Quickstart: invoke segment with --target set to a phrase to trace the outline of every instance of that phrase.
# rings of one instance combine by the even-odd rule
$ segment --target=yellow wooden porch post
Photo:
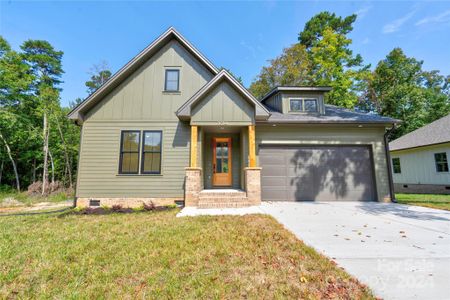
[[[197,167],[197,143],[198,131],[198,127],[196,126],[191,126],[191,136],[190,155],[191,153],[190,160],[190,167],[194,168]]]
[[[256,157],[255,138],[255,125],[249,125],[248,128],[249,149],[249,167],[256,167]]]

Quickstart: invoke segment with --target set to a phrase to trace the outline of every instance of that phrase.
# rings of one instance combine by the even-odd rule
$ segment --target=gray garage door
[[[376,196],[372,162],[372,155],[369,147],[364,146],[271,146],[261,145],[259,151],[259,162],[262,168],[262,199],[269,201],[375,201]]]

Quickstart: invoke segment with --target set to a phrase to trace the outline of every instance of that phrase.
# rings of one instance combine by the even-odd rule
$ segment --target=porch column
[[[251,168],[256,167],[256,158],[255,139],[255,125],[250,125],[248,126],[249,152],[249,167]]]
[[[249,167],[244,169],[245,175],[245,184],[247,196],[248,201],[254,205],[259,205],[261,201],[261,168],[256,167],[256,153],[255,130],[255,125],[248,126],[249,160]]]
[[[192,168],[196,168],[197,166],[197,147],[198,131],[198,127],[194,125],[192,126],[191,127],[191,135],[190,154],[190,167]]]
[[[185,180],[185,206],[197,206],[198,202],[199,192],[203,189],[202,174],[202,169],[197,166],[197,156],[198,130],[198,126],[193,125],[191,128],[190,154],[190,166],[184,169],[186,173]]]

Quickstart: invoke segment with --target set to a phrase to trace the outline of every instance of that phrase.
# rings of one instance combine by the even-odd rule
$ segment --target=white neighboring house
[[[450,150],[450,114],[425,126],[407,134],[393,141],[389,144],[393,176],[394,188],[395,192],[408,193],[425,193],[450,194],[450,174],[449,170]]]

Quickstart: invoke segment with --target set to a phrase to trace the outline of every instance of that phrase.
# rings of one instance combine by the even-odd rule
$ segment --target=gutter
[[[391,202],[397,203],[397,201],[395,197],[394,187],[392,169],[391,162],[391,158],[389,148],[388,138],[391,133],[395,128],[395,124],[393,124],[391,128],[386,131],[384,135],[385,152],[387,163],[388,171],[389,191],[390,189]]]

